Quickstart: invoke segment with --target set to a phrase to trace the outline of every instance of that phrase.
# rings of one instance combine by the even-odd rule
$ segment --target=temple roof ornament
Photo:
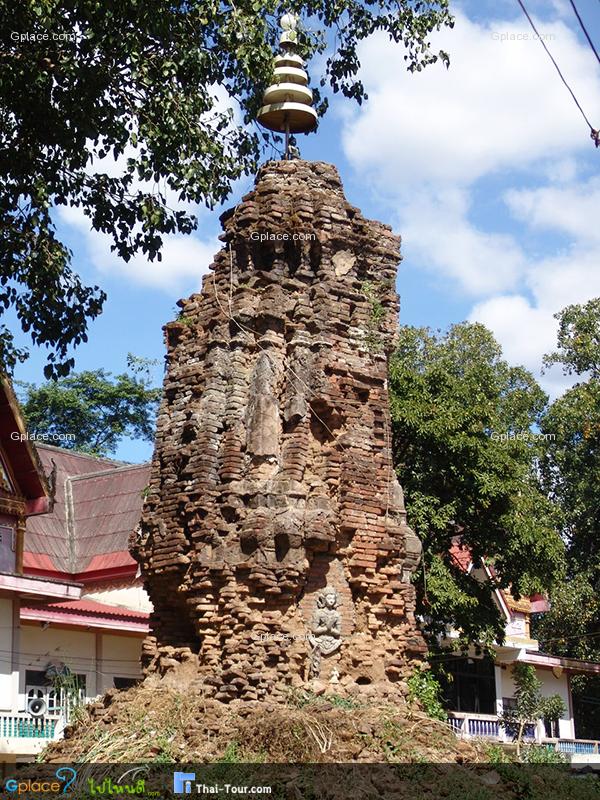
[[[274,57],[273,81],[265,92],[263,98],[263,104],[256,117],[259,123],[270,130],[285,133],[286,140],[285,157],[289,158],[289,135],[296,133],[306,133],[314,130],[317,124],[317,116],[312,106],[313,93],[308,87],[308,75],[304,68],[305,62],[298,53],[297,16],[287,13],[281,19],[280,53]]]

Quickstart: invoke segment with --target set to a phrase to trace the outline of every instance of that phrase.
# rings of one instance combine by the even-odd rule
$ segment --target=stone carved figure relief
[[[327,585],[318,595],[315,611],[309,628],[308,640],[311,646],[309,661],[308,679],[316,678],[320,675],[321,657],[334,653],[341,646],[341,615],[337,609],[338,597],[336,589]]]

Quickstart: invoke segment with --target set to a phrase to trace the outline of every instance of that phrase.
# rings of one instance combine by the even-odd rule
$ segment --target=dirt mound
[[[155,682],[120,692],[111,689],[101,700],[79,711],[77,721],[65,731],[65,739],[51,744],[42,755],[45,762],[113,762],[200,763],[219,762],[328,763],[353,762],[474,763],[486,761],[485,752],[479,745],[457,740],[448,725],[407,706],[373,705],[331,694],[318,697],[302,692],[291,693],[287,703],[235,702],[226,705],[190,692],[186,692]]]

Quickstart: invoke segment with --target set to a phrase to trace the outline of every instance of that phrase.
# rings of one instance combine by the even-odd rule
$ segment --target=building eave
[[[0,591],[25,597],[40,597],[67,600],[76,600],[81,598],[82,584],[70,581],[63,581],[42,577],[18,575],[14,573],[0,573]]]
[[[146,611],[135,610],[122,606],[113,606],[83,597],[79,600],[54,602],[41,604],[35,603],[21,606],[20,613],[21,621],[31,623],[41,623],[55,627],[108,630],[123,633],[143,635],[147,634],[149,629],[149,615]]]
[[[52,627],[101,630],[122,633],[137,634],[144,637],[149,631],[149,626],[148,622],[125,621],[121,619],[100,619],[91,615],[71,613],[67,615],[57,611],[52,611],[45,609],[21,609],[20,618],[23,623],[50,623]]]
[[[79,572],[75,573],[60,572],[48,569],[43,569],[35,567],[25,567],[25,571],[27,575],[42,577],[61,580],[70,580],[82,584],[99,583],[103,583],[126,578],[137,578],[140,565],[134,564],[97,570]]]
[[[596,662],[591,662],[546,654],[528,650],[524,650],[519,660],[530,665],[551,669],[559,667],[570,672],[600,674],[600,663]]]

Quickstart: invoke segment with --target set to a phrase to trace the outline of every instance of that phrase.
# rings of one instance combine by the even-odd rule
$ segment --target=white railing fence
[[[500,741],[508,741],[511,739],[507,735],[497,716],[493,715],[458,712],[448,712],[448,723],[456,734],[465,738],[488,738]],[[525,739],[530,741],[536,739],[536,727],[533,723],[525,727]]]
[[[497,716],[491,715],[457,712],[448,712],[448,723],[456,735],[465,738],[483,738],[490,739],[500,742],[511,742]],[[549,738],[543,735],[541,727],[532,723],[525,728],[525,740],[529,742],[536,742],[552,748],[567,755],[600,755],[600,741],[596,740]]]
[[[573,740],[559,739],[554,743],[555,749],[566,754],[583,754],[585,755],[600,754],[600,741],[596,740]]]

